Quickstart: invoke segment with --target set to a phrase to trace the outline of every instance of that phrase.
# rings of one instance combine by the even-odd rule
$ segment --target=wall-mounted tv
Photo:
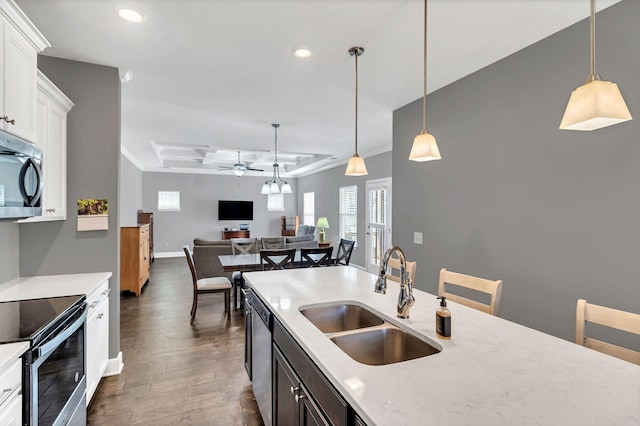
[[[253,220],[253,201],[233,201],[219,200],[218,207],[218,220]]]

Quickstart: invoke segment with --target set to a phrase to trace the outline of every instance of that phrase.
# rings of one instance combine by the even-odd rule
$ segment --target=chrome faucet
[[[400,290],[397,305],[397,316],[404,319],[409,318],[409,311],[415,302],[415,299],[412,294],[412,279],[406,271],[406,261],[405,256],[401,248],[397,246],[391,246],[386,251],[382,259],[379,270],[379,275],[375,285],[375,292],[378,293],[386,294],[387,283],[386,282],[386,271],[389,259],[394,252],[398,254],[400,265]]]

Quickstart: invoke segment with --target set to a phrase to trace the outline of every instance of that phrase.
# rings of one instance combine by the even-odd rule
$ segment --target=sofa
[[[224,276],[232,280],[232,273],[225,273],[221,264],[218,258],[219,255],[229,255],[233,254],[231,244],[231,240],[207,240],[196,238],[193,242],[193,257],[198,279],[212,277],[219,277]],[[313,234],[308,234],[292,237],[282,237],[285,241],[285,248],[318,248],[318,242]],[[258,251],[261,247],[261,243],[258,237],[256,247]]]

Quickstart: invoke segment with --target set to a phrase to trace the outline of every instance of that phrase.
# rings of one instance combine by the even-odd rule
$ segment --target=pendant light
[[[279,165],[277,159],[277,130],[280,125],[276,123],[273,123],[272,126],[275,130],[275,158],[273,166],[273,175],[272,179],[264,183],[261,190],[261,194],[288,194],[292,193],[292,189],[288,182],[280,178],[279,171]],[[281,188],[280,186],[278,182],[281,182]]]
[[[363,158],[359,156],[357,151],[358,145],[358,57],[364,53],[364,49],[361,47],[351,47],[348,52],[351,56],[355,56],[355,71],[356,77],[355,82],[355,153],[348,162],[346,172],[345,170],[345,175],[350,176],[362,176],[368,174],[365,163]]]
[[[409,160],[420,162],[442,159],[434,136],[428,133],[427,128],[427,0],[424,0],[424,45],[423,58],[424,62],[423,73],[423,123],[423,127],[421,133],[415,137],[412,146],[410,153]]]
[[[590,131],[628,121],[633,119],[616,83],[601,80],[595,69],[595,0],[591,0],[590,25],[590,38],[591,74],[584,84],[572,92],[560,125],[560,129]]]

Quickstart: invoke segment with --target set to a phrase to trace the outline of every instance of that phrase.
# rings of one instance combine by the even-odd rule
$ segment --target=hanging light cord
[[[355,154],[358,155],[358,55],[359,57],[358,49],[356,49],[355,54],[355,111]]]
[[[595,58],[595,0],[591,0],[590,5],[591,5],[590,14],[590,45],[591,65],[590,63],[591,69],[591,73],[590,80],[592,81],[596,79]]]
[[[423,84],[424,89],[423,98],[423,133],[427,133],[427,104],[426,100],[427,94],[427,0],[425,0],[424,5],[424,43],[423,52],[424,66],[423,75],[424,79]]]

